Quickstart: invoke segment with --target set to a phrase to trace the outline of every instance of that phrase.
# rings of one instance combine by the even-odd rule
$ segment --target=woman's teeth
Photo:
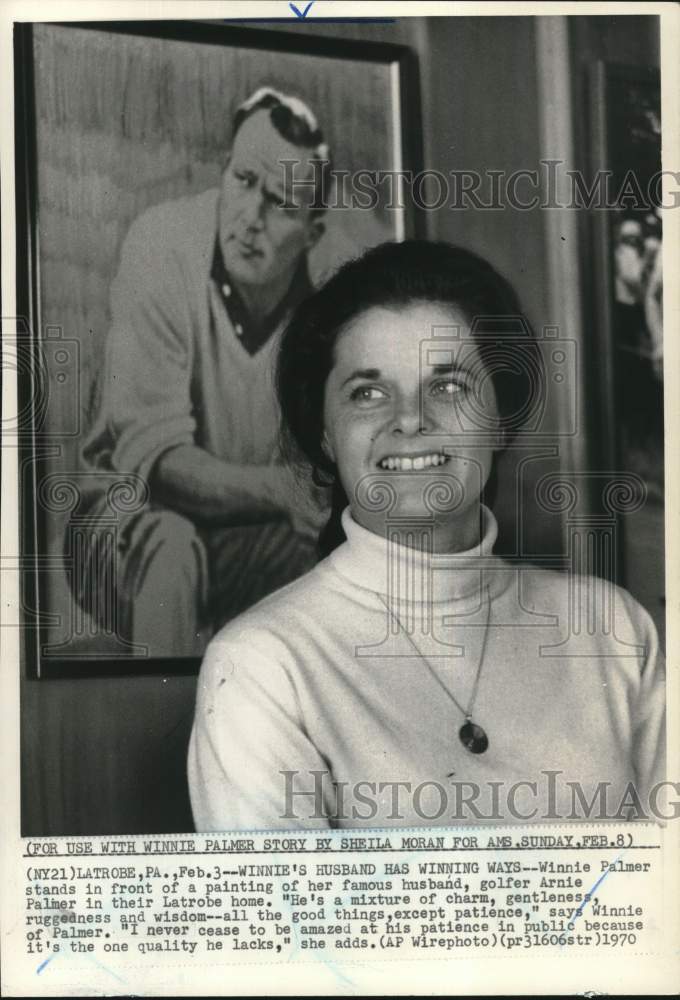
[[[379,466],[383,469],[399,471],[404,471],[421,470],[433,466],[437,466],[445,464],[448,460],[448,456],[437,453],[418,456],[414,458],[406,457],[388,457],[383,459],[379,462]]]

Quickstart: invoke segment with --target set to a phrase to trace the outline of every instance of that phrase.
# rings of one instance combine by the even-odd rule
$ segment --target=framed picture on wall
[[[324,516],[325,492],[292,474],[280,451],[273,373],[278,337],[292,308],[342,262],[376,243],[417,234],[417,218],[394,194],[398,171],[419,169],[421,155],[417,70],[411,50],[397,45],[329,40],[206,22],[24,24],[16,28],[17,197],[20,331],[15,347],[25,400],[21,476],[25,578],[23,599],[28,669],[38,677],[131,671],[194,671],[210,637],[221,624],[310,567],[315,557],[313,539]],[[345,181],[363,175],[363,192]]]
[[[592,78],[592,162],[595,169],[604,172],[611,201],[607,211],[594,212],[598,317],[596,330],[602,462],[604,467],[629,475],[631,495],[623,504],[618,526],[617,577],[653,615],[663,640],[664,632],[664,404],[662,306],[661,116],[660,74],[656,68],[620,66],[599,62]]]

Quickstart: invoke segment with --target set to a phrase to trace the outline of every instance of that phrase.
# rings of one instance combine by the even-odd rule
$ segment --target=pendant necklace
[[[404,628],[398,618],[390,611],[402,631],[415,651],[428,668],[431,674],[437,681],[444,691],[464,716],[465,720],[458,733],[460,741],[465,748],[472,754],[482,754],[488,749],[489,739],[483,727],[473,721],[472,715],[477,695],[486,649],[491,613],[491,600],[488,584],[486,588],[487,598],[487,611],[486,622],[483,636],[481,653],[471,695],[467,709],[462,706],[442,680],[437,672],[418,648],[412,638]]]

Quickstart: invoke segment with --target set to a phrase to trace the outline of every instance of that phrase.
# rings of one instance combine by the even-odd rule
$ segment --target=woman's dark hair
[[[348,323],[372,307],[397,308],[424,301],[454,306],[470,321],[471,333],[483,364],[492,379],[506,444],[530,415],[534,418],[544,399],[541,355],[512,286],[487,262],[470,251],[441,242],[414,240],[383,244],[344,264],[324,285],[298,306],[282,336],[276,378],[281,415],[284,451],[293,462],[301,454],[312,466],[317,484],[333,486],[332,515],[319,540],[320,554],[325,555],[344,540],[339,516],[348,502],[333,464],[322,448],[325,385],[334,363],[334,345]],[[484,497],[489,503],[489,488],[495,478],[493,470]]]

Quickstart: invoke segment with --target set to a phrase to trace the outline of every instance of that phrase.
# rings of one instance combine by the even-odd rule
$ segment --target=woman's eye
[[[387,397],[384,391],[375,386],[358,386],[351,392],[350,397],[352,400],[360,403],[368,403],[378,401]]]
[[[466,387],[462,381],[453,379],[439,380],[431,386],[430,391],[431,395],[438,397],[443,397],[448,398],[465,391]]]

